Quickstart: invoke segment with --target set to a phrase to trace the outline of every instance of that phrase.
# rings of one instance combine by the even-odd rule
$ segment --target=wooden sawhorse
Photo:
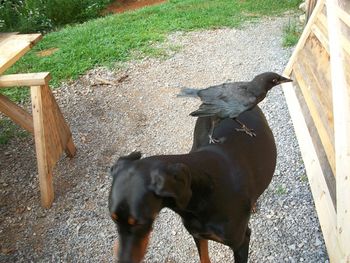
[[[74,157],[76,150],[72,138],[71,132],[49,87],[48,82],[51,77],[47,71],[42,73],[14,74],[0,76],[0,88],[18,86],[29,86],[31,90],[32,115],[19,106],[14,103],[5,96],[0,93],[0,111],[2,112],[23,128],[30,132],[34,135],[36,151],[42,206],[46,208],[51,207],[54,198],[53,181],[53,168],[64,150],[69,157]]]

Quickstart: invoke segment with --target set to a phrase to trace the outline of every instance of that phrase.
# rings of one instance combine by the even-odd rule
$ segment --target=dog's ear
[[[179,208],[184,209],[187,205],[190,199],[192,194],[191,187],[191,176],[189,168],[185,164],[179,163],[174,164],[169,164],[164,170],[158,169],[151,172],[151,183],[149,189],[153,191],[157,195],[164,197],[169,197],[174,198],[176,204]]]
[[[113,172],[117,170],[116,169],[121,167],[126,163],[132,161],[139,160],[141,157],[141,152],[137,151],[135,152],[133,152],[126,156],[121,156],[113,166],[111,166],[110,170],[110,174],[113,175]]]

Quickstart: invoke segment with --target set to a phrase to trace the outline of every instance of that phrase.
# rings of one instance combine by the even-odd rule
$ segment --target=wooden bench
[[[0,88],[18,86],[29,86],[31,91],[32,115],[10,100],[5,95],[0,94],[0,111],[9,117],[19,125],[34,135],[38,168],[39,179],[41,195],[41,202],[43,207],[47,208],[51,207],[54,198],[53,181],[53,168],[64,150],[69,157],[74,157],[76,151],[70,130],[49,87],[48,83],[51,77],[47,71],[41,73],[19,74],[4,75],[0,77]]]

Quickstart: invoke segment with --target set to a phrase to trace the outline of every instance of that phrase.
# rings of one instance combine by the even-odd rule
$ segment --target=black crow
[[[237,119],[240,114],[255,107],[257,104],[265,98],[268,91],[273,87],[282,83],[293,81],[273,72],[265,72],[254,77],[252,81],[246,82],[231,82],[213,86],[204,89],[182,88],[180,93],[176,96],[180,97],[184,96],[191,97],[199,97],[202,102],[198,110],[197,110],[189,114],[192,116],[199,117],[211,117],[212,121],[211,128],[209,134],[209,143],[215,143],[219,141],[212,137],[214,129],[222,119],[230,118],[237,122],[242,127],[237,130],[239,131],[243,131],[252,137],[255,136],[254,130],[250,129]]]

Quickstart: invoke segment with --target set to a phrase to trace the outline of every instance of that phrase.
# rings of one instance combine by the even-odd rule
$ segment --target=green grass
[[[304,174],[303,176],[302,174],[300,178],[301,182],[308,182],[308,178],[307,175]]]
[[[10,120],[6,118],[0,118],[0,145],[4,145],[7,144],[10,139],[14,137],[22,137],[22,138],[27,136],[30,134],[26,131],[21,129]]]
[[[283,195],[287,193],[287,189],[285,189],[282,185],[278,185],[280,186],[277,186],[276,191],[275,189],[276,194],[281,195]]]
[[[296,44],[298,41],[302,32],[302,29],[300,25],[295,21],[289,21],[289,23],[283,30],[283,46],[288,47],[296,45]]]
[[[132,54],[136,53],[153,56],[161,56],[164,52],[155,48],[156,44],[164,41],[168,33],[179,30],[186,31],[224,27],[238,27],[245,21],[255,19],[262,16],[270,16],[279,15],[285,11],[296,8],[300,0],[203,0],[171,0],[167,3],[121,14],[109,16],[89,21],[83,24],[68,26],[59,31],[47,34],[42,40],[7,73],[51,71],[52,77],[51,85],[56,87],[64,80],[75,79],[89,69],[98,66],[105,66],[112,67],[117,63],[125,61],[132,58]],[[5,94],[16,100],[22,100],[27,94],[22,88],[10,92],[5,90]],[[36,52],[50,48],[59,48],[52,55],[44,57],[38,57]]]

